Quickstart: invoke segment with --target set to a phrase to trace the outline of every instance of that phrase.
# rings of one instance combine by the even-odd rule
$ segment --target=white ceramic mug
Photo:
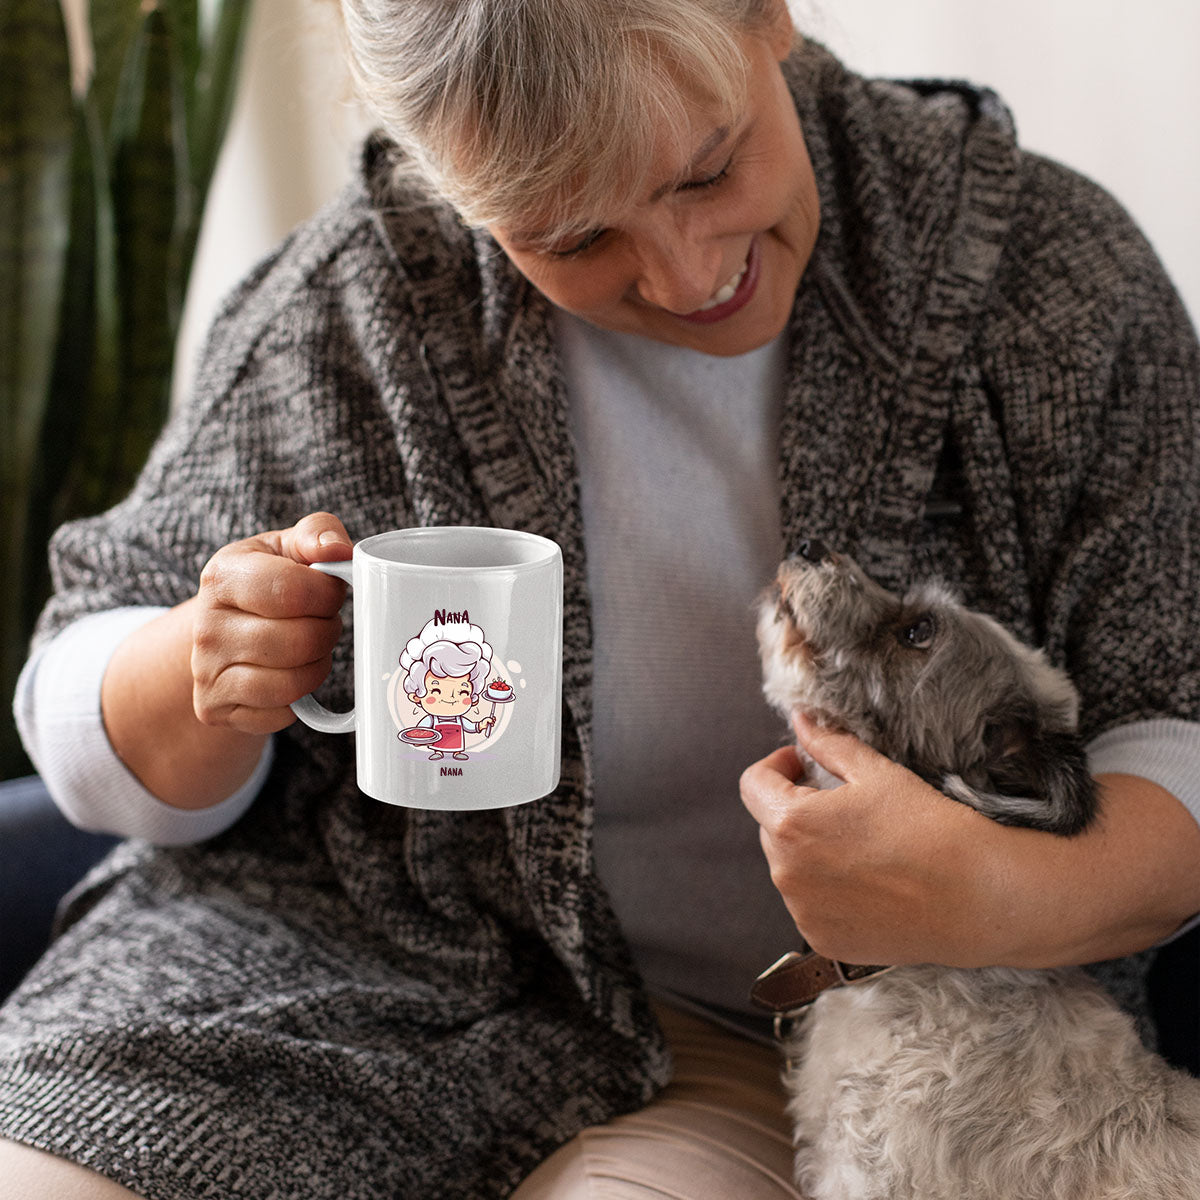
[[[368,795],[388,803],[425,809],[468,810],[504,807],[546,796],[557,786],[560,770],[562,645],[562,557],[556,542],[516,530],[476,527],[423,527],[383,532],[355,544],[352,560],[311,564],[316,569],[351,583],[353,603],[355,708],[344,714],[331,713],[309,694],[291,706],[301,720],[324,733],[356,732],[357,785]]]

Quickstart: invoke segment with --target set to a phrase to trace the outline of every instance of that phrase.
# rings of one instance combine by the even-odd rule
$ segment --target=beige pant
[[[655,1197],[677,1200],[803,1200],[791,1182],[792,1152],[778,1052],[728,1033],[712,1023],[674,1009],[659,1007],[658,1014],[675,1059],[675,1074],[669,1086],[646,1109],[585,1130],[543,1163],[513,1194],[512,1200],[650,1200]]]

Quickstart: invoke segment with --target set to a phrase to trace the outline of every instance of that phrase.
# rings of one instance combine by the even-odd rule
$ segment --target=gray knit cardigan
[[[44,638],[84,613],[129,604],[175,604],[192,594],[206,558],[227,542],[325,508],[339,514],[355,539],[396,525],[497,523],[555,537],[565,558],[564,780],[551,798],[480,815],[408,811],[367,800],[354,786],[350,740],[289,728],[261,797],[237,826],[207,844],[179,850],[124,844],[71,899],[55,947],[0,1014],[0,1132],[103,1170],[149,1200],[500,1197],[578,1128],[643,1104],[669,1076],[669,1060],[591,861],[589,636],[585,556],[562,370],[547,307],[485,234],[466,230],[444,206],[390,183],[391,148],[376,139],[365,148],[360,179],[257,269],[216,320],[191,404],[173,420],[132,496],[110,513],[63,528],[52,545],[57,591],[39,627]],[[787,64],[824,206],[819,243],[795,301],[781,442],[782,528],[788,545],[811,533],[853,553],[886,584],[936,572],[1070,669],[1084,694],[1084,735],[1157,715],[1200,720],[1196,454],[1200,375],[1195,335],[1153,252],[1118,206],[1094,185],[1017,147],[1008,113],[991,93],[962,85],[865,82],[812,44]],[[323,698],[346,706],[351,684],[345,637]]]

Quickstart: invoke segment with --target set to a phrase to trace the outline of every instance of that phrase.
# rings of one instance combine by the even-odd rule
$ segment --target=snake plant
[[[59,0],[0,0],[0,404],[6,424],[0,442],[5,538],[3,542],[4,618],[0,666],[5,706],[14,688],[34,622],[49,589],[45,550],[49,535],[60,521],[105,509],[127,493],[165,419],[169,403],[174,346],[206,196],[231,110],[249,0],[171,0],[91,0],[88,21],[92,68],[83,91],[73,90],[70,51]],[[2,720],[0,765],[6,778],[27,768],[10,721]]]

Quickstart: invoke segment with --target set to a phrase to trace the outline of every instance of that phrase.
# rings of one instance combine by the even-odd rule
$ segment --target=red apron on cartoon
[[[434,725],[434,729],[441,735],[436,745],[436,749],[445,752],[461,751],[464,747],[463,719],[455,717],[439,719]]]

